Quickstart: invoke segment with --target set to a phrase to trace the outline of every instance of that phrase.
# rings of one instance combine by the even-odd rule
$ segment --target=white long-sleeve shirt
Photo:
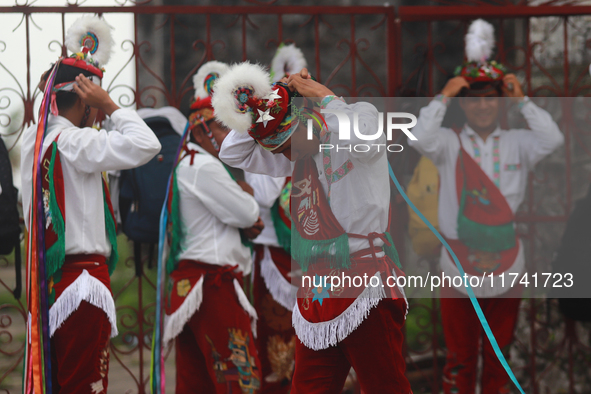
[[[280,195],[286,181],[286,177],[273,177],[266,175],[245,172],[245,181],[254,189],[254,197],[259,205],[260,211],[260,217],[264,224],[264,228],[257,238],[253,239],[253,243],[268,246],[279,247],[278,241],[271,213],[271,209]]]
[[[101,172],[133,168],[145,164],[160,151],[161,145],[152,131],[135,112],[127,109],[117,109],[110,117],[116,129],[110,132],[88,128],[77,128],[65,117],[49,115],[47,133],[43,145],[43,154],[59,134],[58,146],[63,170],[66,214],[65,239],[66,254],[97,254],[110,256],[110,247],[105,230],[103,190]],[[37,130],[37,125],[33,125],[25,131],[23,137],[21,171],[25,223],[28,229],[31,203],[33,166],[34,162],[34,147]]]
[[[200,152],[194,155],[194,163],[190,165],[190,156],[186,156],[178,165],[176,173],[180,196],[180,214],[184,231],[184,237],[181,243],[180,259],[195,260],[214,265],[238,265],[240,271],[246,274],[250,273],[252,263],[249,249],[241,243],[239,229],[250,227],[259,219],[259,206],[251,195],[243,191],[231,177],[220,161],[205,151],[197,144],[189,143],[188,148]]]
[[[514,214],[525,197],[528,173],[542,159],[563,144],[565,138],[549,113],[530,101],[523,106],[521,111],[531,130],[521,129],[502,130],[498,127],[484,142],[467,124],[460,133],[462,145],[468,155],[474,158],[474,150],[470,137],[473,136],[479,148],[481,168],[492,181],[494,172],[493,155],[494,138],[498,135],[499,141],[500,180],[499,187]],[[417,124],[412,131],[417,140],[410,140],[408,144],[433,161],[439,170],[440,182],[438,220],[441,233],[449,239],[458,239],[457,230],[457,220],[459,205],[456,188],[456,166],[460,145],[454,130],[440,127],[448,107],[441,102],[433,99],[430,104],[420,110]],[[445,251],[442,249],[441,266],[445,273],[457,274],[457,269]],[[523,248],[521,247],[510,272],[522,272],[525,266]]]
[[[331,144],[336,148],[330,150],[330,170],[337,174],[341,168],[344,175],[330,183],[330,206],[335,217],[346,232],[366,235],[373,232],[382,233],[387,230],[390,199],[390,191],[386,153],[385,148],[378,149],[374,147],[368,152],[356,152],[351,148],[357,144],[386,144],[386,136],[382,135],[379,139],[371,141],[360,140],[353,132],[353,112],[359,113],[359,132],[364,135],[374,135],[378,129],[378,111],[373,105],[366,103],[347,104],[339,100],[333,100],[327,105],[326,109],[344,111],[351,121],[351,140],[340,140],[338,120],[335,114],[324,114],[328,129],[328,140],[322,143]],[[242,134],[232,131],[223,142],[219,156],[226,164],[252,172],[278,177],[291,176],[292,163],[283,154],[274,154],[265,150],[247,134]],[[330,175],[326,173],[323,153],[317,153],[313,157],[318,170],[320,183],[326,196],[329,196],[329,181]],[[369,247],[369,243],[366,239],[349,238],[350,253]],[[373,243],[379,247],[383,243],[377,238]]]

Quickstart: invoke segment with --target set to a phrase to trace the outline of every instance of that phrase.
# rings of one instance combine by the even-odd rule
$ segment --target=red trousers
[[[412,393],[409,383],[405,375],[405,363],[402,353],[403,338],[402,329],[406,308],[405,299],[383,299],[370,313],[366,320],[346,338],[333,347],[317,351],[308,348],[298,340],[296,346],[296,363],[291,394],[340,394],[351,366],[355,369],[363,394],[407,394]]]
[[[469,394],[475,393],[478,361],[482,343],[483,361],[481,387],[481,394],[492,394],[509,393],[508,388],[509,378],[493,350],[488,340],[483,335],[483,330],[469,298],[463,297],[454,289],[446,288],[441,297],[459,297],[457,298],[441,298],[441,310],[443,331],[448,351],[446,363],[444,370],[444,393]],[[516,325],[521,298],[483,298],[478,300],[485,316],[500,348],[507,354],[506,350],[512,341],[514,329]],[[514,288],[508,295],[515,297],[520,297],[522,288]]]
[[[251,328],[250,317],[240,305],[233,283],[234,276],[230,273],[226,273],[221,278],[206,274],[203,285],[203,302],[176,339],[176,394],[204,393],[211,394],[253,394],[259,392],[261,378],[260,367]]]
[[[69,316],[55,332],[51,340],[52,378],[53,394],[68,394],[72,393],[81,394],[98,394],[107,393],[109,360],[109,350],[111,331],[111,325],[104,311],[83,300],[77,310]]]
[[[285,394],[289,393],[293,374],[296,337],[294,328],[292,326],[292,311],[285,308],[274,300],[268,289],[260,273],[260,262],[262,258],[263,250],[262,246],[257,246],[256,253],[254,283],[254,305],[259,319],[257,325],[257,347],[262,368],[262,375],[261,394]],[[269,248],[275,253],[285,253],[289,259],[289,254],[278,248]]]

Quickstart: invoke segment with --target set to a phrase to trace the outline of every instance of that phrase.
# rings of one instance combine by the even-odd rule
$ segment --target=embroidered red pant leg
[[[470,394],[475,392],[476,387],[477,367],[481,340],[484,348],[482,378],[482,394],[492,394],[505,393],[509,377],[497,358],[488,339],[483,337],[483,330],[470,300],[453,289],[445,288],[442,292],[441,307],[443,332],[448,350],[446,364],[444,371],[444,393]],[[504,349],[511,343],[515,326],[517,321],[520,298],[482,298],[478,301],[500,348]],[[518,297],[521,293],[522,288],[514,288],[508,296]]]
[[[293,380],[292,393],[340,393],[343,386],[350,367],[354,366],[363,394],[385,394],[389,393],[404,394],[411,393],[410,385],[405,375],[405,363],[402,353],[403,337],[402,330],[406,309],[405,299],[383,299],[376,307],[372,309],[369,315],[361,325],[335,347],[316,351],[309,349],[298,341],[296,348],[296,367]]]
[[[213,275],[206,274],[203,285],[203,301],[198,310],[191,318],[180,335],[176,339],[176,365],[177,371],[176,394],[198,393],[237,394],[253,394],[259,392],[261,376],[259,362],[252,333],[250,317],[241,306],[233,284],[234,276],[227,273],[220,278]]]
[[[111,325],[105,312],[83,300],[77,310],[69,316],[55,332],[51,339],[52,373],[53,394],[61,393],[94,394],[107,393],[109,358],[109,344],[111,333]]]
[[[293,374],[295,347],[296,340],[295,331],[292,325],[292,311],[285,308],[273,299],[261,274],[260,264],[265,248],[261,245],[256,245],[255,250],[254,299],[254,304],[258,317],[256,342],[262,369],[261,394],[286,394],[290,392],[291,380]],[[286,253],[280,248],[268,248],[274,253]],[[291,264],[289,254],[287,254],[289,264]]]

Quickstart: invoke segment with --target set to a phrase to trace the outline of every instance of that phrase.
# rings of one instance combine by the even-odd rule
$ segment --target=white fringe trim
[[[165,348],[168,344],[168,343],[177,337],[182,331],[185,325],[198,310],[202,304],[203,298],[203,287],[204,277],[203,275],[193,287],[179,308],[175,312],[170,315],[165,317],[165,321],[163,338],[162,342]]]
[[[72,313],[76,311],[82,301],[86,301],[105,312],[111,324],[111,338],[118,335],[115,304],[111,293],[107,287],[99,280],[89,274],[87,270],[83,270],[76,280],[65,289],[50,309],[49,314],[50,337],[52,337],[57,329],[61,326]]]
[[[257,333],[256,328],[257,319],[258,319],[256,311],[249,301],[248,298],[244,292],[237,279],[234,279],[233,282],[237,296],[242,307],[247,313],[251,319],[251,327],[254,338],[256,338]]]
[[[386,295],[381,278],[380,271],[373,275],[378,277],[379,283],[377,287],[368,286],[363,291],[344,312],[335,318],[329,321],[316,323],[312,323],[308,321],[301,315],[298,304],[295,305],[292,316],[292,323],[298,338],[305,346],[314,350],[321,350],[336,345],[350,334],[366,319],[370,312]]]
[[[285,279],[273,261],[268,247],[264,246],[264,255],[260,264],[261,268],[261,275],[269,292],[275,301],[288,310],[292,311],[296,302],[297,287],[293,285]]]

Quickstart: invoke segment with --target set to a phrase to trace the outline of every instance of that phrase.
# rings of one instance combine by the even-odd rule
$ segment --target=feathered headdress
[[[271,72],[270,76],[272,82],[276,82],[280,80],[285,76],[289,76],[291,74],[300,72],[302,69],[307,67],[307,62],[301,50],[294,45],[296,44],[285,45],[283,42],[278,48],[271,63]]]
[[[495,44],[494,31],[494,27],[489,23],[481,19],[477,19],[471,23],[465,38],[465,52],[467,60],[462,66],[458,66],[455,72],[455,76],[463,76],[469,83],[482,82],[493,82],[502,80],[506,72],[506,68],[501,64],[493,60],[489,60],[492,56]]]
[[[44,93],[40,108],[34,152],[32,199],[29,227],[27,273],[27,302],[28,313],[27,342],[24,371],[24,392],[31,393],[52,392],[52,383],[49,314],[49,304],[50,279],[55,271],[55,262],[64,260],[52,258],[61,253],[65,253],[64,236],[58,236],[57,248],[47,248],[47,240],[51,241],[55,237],[47,227],[44,206],[44,195],[42,187],[42,175],[43,143],[46,132],[49,111],[57,115],[56,95],[57,91],[72,91],[75,81],[68,81],[56,84],[60,66],[64,64],[90,71],[95,78],[91,78],[96,84],[104,74],[100,68],[107,62],[111,51],[112,43],[109,26],[98,17],[84,17],[77,20],[68,31],[65,45],[75,54],[70,57],[58,60],[39,86]],[[61,233],[59,227],[56,223],[56,232]],[[57,253],[49,255],[55,249]]]
[[[210,120],[214,118],[214,112],[211,103],[211,97],[215,83],[219,78],[228,72],[229,68],[227,64],[217,61],[211,61],[202,65],[193,77],[193,83],[195,91],[193,100],[190,107],[190,115],[189,117],[190,127],[193,128],[198,125],[203,124],[209,137],[217,150],[218,148],[206,124]]]
[[[207,124],[210,120],[214,118],[214,111],[211,102],[211,98],[216,81],[222,76],[226,74],[230,68],[227,64],[217,61],[211,61],[202,65],[193,77],[193,83],[195,91],[194,100],[191,104],[190,109],[189,121],[191,129],[199,125],[203,125],[206,133],[215,149],[219,151],[219,146]]]
[[[292,125],[293,116],[289,110],[291,94],[285,85],[277,84],[271,85],[269,75],[261,65],[244,62],[232,66],[229,72],[217,81],[212,99],[212,103],[217,119],[225,126],[241,133],[247,132],[267,150],[273,150],[277,148],[287,140],[295,129]]]
[[[214,84],[216,80],[228,72],[230,68],[227,64],[217,61],[211,61],[202,65],[193,77],[193,83],[195,91],[195,100],[204,99],[211,96]]]
[[[102,19],[96,16],[84,16],[75,21],[73,25],[68,29],[65,42],[66,48],[74,54],[70,57],[65,59],[61,63],[75,66],[89,71],[101,78],[103,77],[103,68],[108,62],[112,53],[113,43],[111,32],[111,27]]]

